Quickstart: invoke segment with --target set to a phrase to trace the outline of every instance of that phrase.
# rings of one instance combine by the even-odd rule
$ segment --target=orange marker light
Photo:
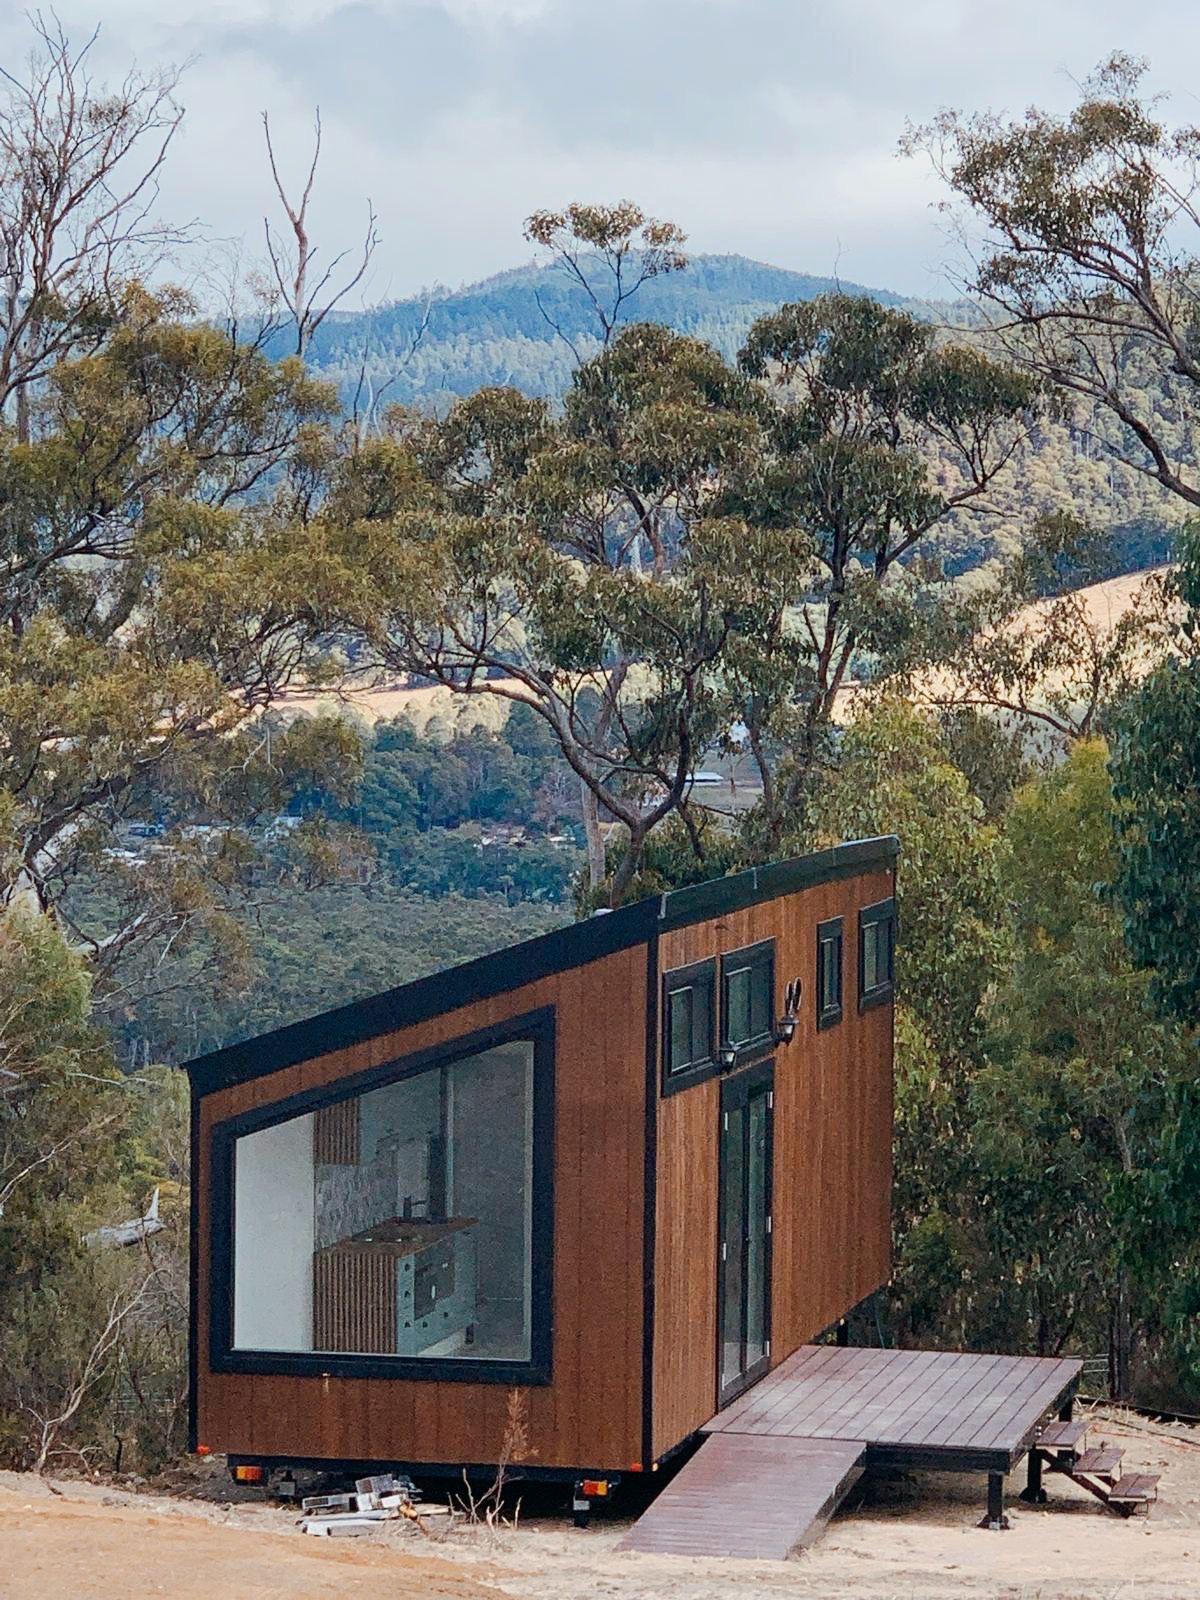
[[[211,1448],[205,1444],[198,1444],[195,1449],[194,1454],[200,1457],[206,1457],[212,1454]]]

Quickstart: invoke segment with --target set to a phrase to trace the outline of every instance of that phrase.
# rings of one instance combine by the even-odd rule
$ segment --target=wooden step
[[[1069,1469],[1071,1475],[1082,1474],[1099,1477],[1111,1476],[1119,1466],[1123,1457],[1123,1450],[1113,1447],[1101,1446],[1092,1448],[1080,1454]]]
[[[1111,1502],[1120,1502],[1131,1504],[1156,1500],[1159,1475],[1136,1473],[1128,1473],[1111,1486],[1108,1497]]]
[[[1073,1419],[1068,1421],[1057,1420],[1046,1424],[1038,1436],[1037,1444],[1041,1449],[1074,1450],[1089,1429],[1087,1420]]]

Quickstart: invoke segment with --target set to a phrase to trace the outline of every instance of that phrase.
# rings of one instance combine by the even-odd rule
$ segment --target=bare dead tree
[[[104,1375],[109,1359],[117,1347],[123,1324],[145,1301],[153,1276],[152,1271],[134,1285],[118,1289],[109,1300],[105,1322],[65,1394],[61,1396],[57,1409],[42,1410],[28,1402],[22,1407],[30,1417],[35,1429],[35,1451],[31,1469],[39,1475],[43,1472],[63,1430],[75,1416],[89,1393]]]
[[[368,437],[379,432],[381,411],[387,393],[395,384],[415,355],[427,331],[433,307],[433,295],[430,291],[425,297],[420,320],[400,354],[394,358],[394,366],[391,374],[379,385],[368,370],[368,352],[365,341],[360,359],[358,376],[351,408],[351,421],[355,442],[360,448]]]
[[[32,17],[37,42],[22,79],[0,66],[0,414],[15,404],[20,437],[28,439],[30,390],[55,364],[76,351],[97,346],[106,335],[124,281],[151,266],[165,250],[185,240],[189,230],[173,228],[154,218],[160,171],[183,112],[174,99],[179,73],[172,69],[146,75],[132,70],[114,90],[95,83],[86,65],[97,33],[76,50],[56,18]]]
[[[266,246],[275,290],[295,328],[296,354],[303,356],[310,339],[325,319],[365,276],[379,241],[376,213],[369,199],[367,225],[358,266],[343,284],[335,288],[335,278],[339,268],[351,253],[347,250],[339,252],[313,282],[314,263],[317,251],[309,235],[309,209],[321,151],[322,129],[319,107],[316,112],[313,155],[299,201],[294,203],[288,195],[280,175],[266,111],[261,114],[273,183],[293,235],[290,245],[278,237],[267,218],[263,218]]]

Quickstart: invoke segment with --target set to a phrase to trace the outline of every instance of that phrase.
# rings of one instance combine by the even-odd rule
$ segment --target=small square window
[[[714,1068],[715,961],[708,960],[667,973],[664,978],[664,1086],[679,1087],[709,1074]]]
[[[723,1049],[733,1048],[740,1059],[772,1042],[775,1012],[774,999],[774,940],[768,940],[722,957],[722,998],[721,1043]]]
[[[840,917],[817,924],[817,1028],[830,1027],[841,1021],[843,1013],[843,922]]]
[[[892,997],[894,985],[895,903],[892,898],[861,909],[859,917],[859,998],[860,1008],[889,1001]]]

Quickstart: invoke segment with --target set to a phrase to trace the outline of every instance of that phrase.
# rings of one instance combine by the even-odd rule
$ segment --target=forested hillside
[[[514,387],[529,395],[562,399],[576,367],[601,349],[595,311],[582,287],[556,266],[527,265],[453,291],[438,290],[352,314],[333,313],[316,329],[305,351],[311,369],[336,383],[345,406],[376,422],[386,406],[398,403],[444,414],[456,399],[493,385]],[[1045,417],[1019,447],[1010,472],[982,507],[963,508],[950,517],[937,542],[948,572],[953,576],[1016,551],[1031,518],[1068,506],[1113,535],[1105,569],[1080,574],[1083,581],[1142,569],[1169,559],[1177,512],[1139,476],[1114,464],[1092,434],[1099,425],[1088,407],[1075,417]],[[705,341],[732,361],[756,319],[788,303],[805,302],[835,291],[869,297],[884,306],[903,308],[945,330],[979,322],[979,308],[966,302],[911,302],[896,293],[780,268],[735,255],[697,255],[682,270],[645,281],[618,320],[655,322]],[[286,354],[287,338],[282,331],[268,347]]]
[[[441,290],[325,320],[306,351],[311,366],[336,381],[349,404],[363,375],[375,394],[386,384],[386,400],[423,404],[444,411],[454,398],[493,384],[511,384],[532,395],[562,395],[579,358],[589,358],[598,348],[595,317],[583,289],[555,268],[528,264],[454,291]],[[732,358],[756,317],[789,301],[805,301],[835,290],[868,294],[884,305],[900,306],[901,295],[775,267],[739,256],[698,256],[682,271],[644,283],[623,320],[651,320],[705,340]]]

